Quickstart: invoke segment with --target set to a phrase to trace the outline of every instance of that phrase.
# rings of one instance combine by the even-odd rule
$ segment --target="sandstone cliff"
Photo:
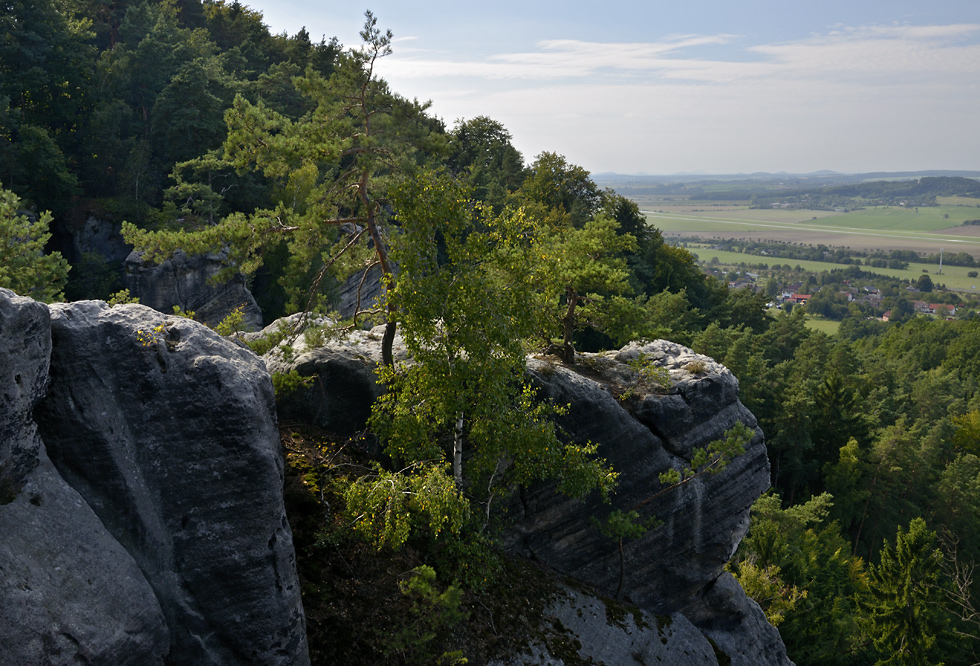
[[[253,354],[190,320],[165,316],[144,307],[85,302],[47,307],[0,289],[0,603],[0,661],[12,663],[169,664],[309,663],[290,531],[283,512],[281,463],[271,385],[266,368]],[[657,496],[660,472],[683,467],[694,449],[716,439],[737,420],[755,429],[755,419],[737,400],[737,382],[725,368],[678,345],[661,341],[602,354],[582,354],[573,369],[548,358],[529,358],[529,373],[543,398],[571,406],[561,425],[568,438],[598,442],[601,454],[621,472],[619,491],[609,505],[592,498],[571,501],[543,483],[514,495],[502,539],[507,548],[576,583],[557,587],[539,628],[562,640],[532,641],[499,664],[570,663],[554,646],[573,646],[576,658],[618,666],[643,661],[682,664],[789,664],[779,635],[723,568],[747,530],[749,505],[768,485],[768,466],[761,431],[721,475],[700,477],[677,490]],[[320,381],[294,397],[289,415],[348,435],[361,429],[378,390],[372,371],[380,356],[380,331],[357,331],[344,340],[308,343],[297,337],[289,354],[273,350],[264,359],[270,370],[316,376]],[[624,544],[622,570],[617,544],[597,530],[594,519],[634,507],[663,524]],[[665,369],[670,379],[667,389],[637,379],[637,360]],[[635,608],[625,615],[615,597],[622,574],[621,601]]]
[[[544,483],[519,492],[509,508],[510,523],[502,536],[506,547],[593,589],[591,601],[557,602],[543,621],[570,630],[581,646],[580,657],[601,658],[606,665],[635,663],[631,654],[644,653],[674,663],[716,663],[719,659],[736,665],[789,664],[782,641],[757,604],[749,599],[724,567],[748,529],[750,505],[769,485],[769,465],[761,432],[752,414],[738,401],[738,382],[725,367],[666,340],[601,354],[580,354],[575,369],[548,358],[529,358],[529,373],[544,398],[571,408],[560,424],[570,439],[599,443],[599,453],[620,472],[620,487],[610,505],[593,498],[573,501]],[[380,359],[380,331],[355,331],[343,340],[310,346],[297,337],[287,355],[275,350],[265,356],[271,372],[290,372],[317,378],[313,385],[297,393],[287,407],[297,419],[305,413],[312,423],[345,435],[363,428],[368,406],[377,394],[371,372]],[[620,564],[617,543],[602,535],[593,519],[603,520],[613,509],[628,510],[638,506],[642,515],[664,521],[640,538],[624,541],[623,600],[636,605],[653,633],[630,631],[571,628],[567,617],[580,615],[582,603],[604,608],[600,595],[614,596],[619,586]],[[659,473],[684,467],[695,449],[720,438],[738,420],[756,431],[744,454],[733,460],[721,475],[700,477],[683,487],[647,502],[661,487]],[[669,372],[670,386],[664,390],[637,380],[636,361],[640,358]],[[508,663],[564,663],[540,645],[529,645],[527,655]],[[672,618],[670,637],[658,631],[654,613]]]
[[[163,315],[142,306],[116,306],[91,301],[47,307],[0,289],[0,436],[0,662],[24,664],[298,664],[309,663],[294,553],[282,501],[283,477],[271,382],[259,359],[193,321]]]
[[[130,293],[143,304],[169,315],[175,305],[186,311],[195,312],[196,318],[210,326],[215,326],[234,310],[240,309],[243,316],[243,325],[246,330],[252,330],[262,327],[262,313],[252,294],[245,285],[245,280],[239,273],[215,285],[211,279],[227,266],[223,254],[194,255],[190,256],[178,251],[170,258],[159,264],[144,264],[140,252],[132,251],[125,260],[125,284]]]

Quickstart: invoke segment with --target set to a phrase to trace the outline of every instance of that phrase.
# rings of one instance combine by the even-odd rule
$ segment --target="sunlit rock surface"
[[[47,386],[51,339],[48,307],[0,288],[0,664],[162,664],[171,644],[160,605],[133,557],[115,539],[85,501],[63,479],[50,462],[31,415]]]
[[[752,414],[738,401],[738,381],[725,367],[676,343],[657,341],[601,354],[578,354],[576,367],[567,366],[550,357],[529,357],[529,374],[543,399],[571,407],[559,423],[569,440],[597,442],[600,454],[619,472],[619,488],[608,505],[596,497],[574,500],[557,493],[551,484],[540,484],[519,492],[510,503],[503,540],[506,547],[610,597],[616,596],[648,613],[678,615],[697,632],[697,638],[684,638],[693,644],[710,640],[734,665],[789,664],[782,638],[724,568],[748,530],[750,506],[769,487],[769,467],[763,436]],[[296,397],[290,414],[344,434],[363,429],[376,389],[370,375],[380,359],[380,330],[354,332],[350,337],[315,345],[294,341],[286,361],[278,350],[265,356],[271,372],[293,371],[316,379],[316,388]],[[661,494],[660,473],[686,467],[694,450],[720,438],[737,421],[756,431],[744,454],[732,460],[721,474],[700,476],[682,487]],[[660,522],[641,537],[624,541],[622,568],[617,542],[603,535],[596,525],[614,509],[638,511],[644,518]],[[670,379],[665,386],[640,380],[636,368],[639,361],[665,370]],[[351,401],[364,403],[364,408],[344,408]],[[564,663],[551,655],[544,663]],[[615,661],[604,655],[604,663],[633,663]]]
[[[0,415],[2,483],[9,490],[0,501],[0,664],[303,664],[309,662],[292,539],[283,508],[283,472],[270,378],[259,358],[199,324],[136,305],[110,307],[94,301],[42,306],[0,289],[0,375],[4,411]]]
[[[235,310],[241,310],[244,330],[260,329],[263,323],[260,309],[240,273],[215,283],[213,279],[226,265],[225,256],[221,254],[196,255],[190,256],[178,251],[169,259],[159,264],[143,263],[141,253],[134,251],[125,259],[125,284],[130,293],[142,304],[167,314],[172,313],[174,305],[195,313],[195,318],[213,327]]]

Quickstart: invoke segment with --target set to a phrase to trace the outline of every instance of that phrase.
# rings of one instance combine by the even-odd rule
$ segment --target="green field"
[[[837,214],[824,211],[773,209],[751,209],[734,206],[685,206],[673,205],[644,211],[649,222],[669,235],[688,235],[711,234],[717,237],[741,237],[778,240],[814,245],[824,244],[861,249],[914,249],[918,251],[938,252],[941,247],[948,251],[966,251],[980,258],[980,226],[962,226],[963,220],[976,218],[980,213],[977,209],[963,206],[922,207],[918,210],[893,207],[882,207]]]
[[[807,316],[804,324],[810,329],[822,332],[828,335],[836,335],[840,326],[840,322],[821,318],[814,318]]]
[[[970,271],[980,271],[980,269],[956,266],[943,266],[943,275],[937,275],[938,264],[910,263],[909,268],[905,270],[860,266],[862,271],[908,280],[916,280],[924,271],[929,273],[934,283],[944,284],[950,289],[977,293],[980,288],[980,278],[971,278],[966,275]],[[721,266],[737,266],[742,263],[755,264],[800,266],[803,270],[817,273],[834,269],[844,269],[846,265],[826,262],[806,261],[725,251],[690,246],[688,250],[706,264],[716,257]]]
[[[937,206],[912,209],[897,207],[878,207],[843,213],[834,217],[821,219],[819,224],[834,227],[878,230],[939,231],[962,225],[963,221],[980,217],[980,211],[960,206]]]
[[[937,202],[941,205],[968,206],[976,208],[980,208],[980,199],[974,198],[950,196],[951,197],[937,197]],[[980,211],[977,211],[977,217],[980,217]]]

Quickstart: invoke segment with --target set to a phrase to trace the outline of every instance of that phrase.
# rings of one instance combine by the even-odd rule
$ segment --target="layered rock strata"
[[[0,505],[0,656],[2,663],[100,664],[303,664],[309,661],[294,551],[282,501],[283,476],[271,381],[258,358],[191,320],[164,316],[140,305],[110,307],[97,301],[43,306],[0,289],[0,379],[4,409],[0,417],[0,462],[6,492]]]
[[[215,283],[214,278],[227,267],[225,254],[213,254],[188,256],[179,250],[170,258],[159,264],[143,263],[141,253],[132,251],[125,260],[125,283],[128,291],[143,304],[169,315],[177,305],[185,311],[193,311],[196,318],[210,326],[215,326],[236,309],[242,312],[244,330],[255,330],[262,327],[262,313],[240,273]]]
[[[519,491],[510,505],[503,540],[508,548],[611,597],[619,592],[623,599],[650,613],[678,614],[698,630],[701,643],[707,639],[735,665],[789,664],[781,638],[724,567],[748,530],[750,506],[769,486],[769,466],[762,434],[752,414],[738,401],[738,382],[726,368],[679,345],[664,340],[601,354],[579,354],[576,367],[568,367],[552,358],[529,358],[529,374],[542,399],[571,407],[559,423],[569,440],[598,443],[600,453],[619,473],[619,488],[608,505],[595,497],[576,500],[557,493],[552,485],[541,484]],[[297,341],[287,354],[276,351],[266,357],[271,372],[290,372],[318,378],[319,404],[313,390],[298,397],[298,413],[315,414],[317,424],[345,434],[363,428],[367,412],[337,409],[345,401],[368,405],[378,391],[370,382],[372,368],[379,362],[380,330],[356,333],[346,340],[313,347]],[[661,495],[660,473],[687,467],[695,451],[722,437],[738,421],[756,432],[744,453],[732,460],[721,474],[701,476]],[[623,567],[617,542],[603,535],[597,525],[615,510],[638,512],[645,523],[660,523],[638,538],[623,540]],[[643,366],[663,369],[670,380],[663,386],[644,378]]]

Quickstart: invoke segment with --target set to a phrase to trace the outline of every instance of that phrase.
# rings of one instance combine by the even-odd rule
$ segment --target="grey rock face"
[[[359,271],[346,280],[340,287],[339,296],[338,312],[342,318],[350,318],[359,310],[370,310],[383,294],[384,290],[381,280],[382,272],[380,266],[372,266],[371,268]]]
[[[614,613],[603,600],[589,593],[565,587],[546,611],[541,621],[542,633],[547,633],[552,641],[578,646],[577,653],[580,659],[611,666],[635,666],[639,664],[669,664],[673,666],[714,666],[719,663],[715,649],[698,629],[680,613],[656,616],[642,611],[635,614],[621,608]],[[529,646],[526,653],[503,662],[490,662],[489,666],[564,666],[564,660],[554,655],[543,642]]]
[[[0,288],[0,536],[0,662],[7,664],[38,664],[147,665],[162,664],[171,644],[162,611],[152,590],[133,558],[113,537],[75,490],[68,486],[49,461],[31,415],[47,384],[51,337],[48,307]]]
[[[120,223],[109,221],[87,214],[83,223],[70,225],[69,230],[72,237],[74,255],[79,256],[85,253],[92,253],[101,256],[108,262],[122,262],[132,250],[132,246],[125,243],[120,230]]]
[[[381,387],[377,383],[375,369],[381,361],[380,349],[384,328],[380,326],[368,331],[353,331],[337,339],[328,339],[317,345],[309,345],[302,334],[292,338],[288,353],[283,353],[282,349],[273,349],[264,356],[269,373],[286,373],[296,371],[300,376],[315,378],[311,385],[280,401],[280,416],[284,421],[295,420],[313,424],[332,431],[342,436],[349,436],[364,429],[374,401],[381,393]],[[406,357],[400,335],[395,335],[394,356],[397,361],[404,361]]]
[[[291,535],[282,506],[282,469],[271,384],[260,359],[191,320],[165,316],[139,305],[110,307],[92,301],[51,306],[53,344],[50,391],[35,412],[41,436],[56,467],[138,564],[160,604],[169,632],[168,664],[301,664],[309,662]]]
[[[559,572],[589,584],[612,596],[617,592],[621,570],[617,543],[601,534],[591,519],[603,520],[612,509],[635,510],[645,519],[663,521],[640,538],[624,540],[623,597],[645,610],[657,613],[681,612],[699,628],[710,629],[714,641],[728,645],[733,664],[789,664],[778,633],[723,569],[748,529],[750,504],[769,486],[769,464],[760,430],[742,455],[732,460],[721,474],[703,476],[658,497],[660,473],[685,467],[693,450],[719,438],[737,420],[755,429],[755,417],[737,401],[737,381],[727,369],[678,345],[662,340],[643,346],[633,345],[602,355],[579,355],[583,374],[543,360],[532,360],[530,369],[545,398],[571,407],[560,423],[571,440],[599,443],[599,452],[620,474],[619,487],[609,506],[599,501],[569,499],[542,485],[523,491],[511,510],[514,521],[506,537],[511,548]],[[670,371],[671,386],[665,395],[641,384],[633,385],[635,396],[624,404],[611,393],[630,384],[630,369],[625,363],[641,356]],[[761,634],[743,635],[748,628]]]
[[[251,293],[245,286],[244,278],[237,274],[229,280],[218,284],[212,284],[209,280],[225,267],[224,255],[216,254],[189,256],[179,251],[170,259],[158,265],[142,263],[141,253],[134,251],[126,258],[125,287],[143,304],[167,314],[172,312],[174,306],[180,306],[183,310],[195,312],[197,318],[211,326],[215,326],[238,307],[242,309],[244,326],[248,330],[255,330],[262,327],[261,311]]]

